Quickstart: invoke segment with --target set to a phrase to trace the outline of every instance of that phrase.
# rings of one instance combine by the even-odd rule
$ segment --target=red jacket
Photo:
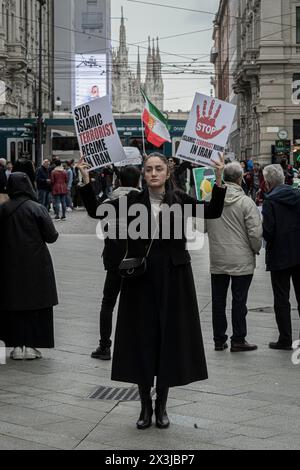
[[[53,196],[58,195],[66,195],[68,192],[67,185],[68,179],[67,172],[62,168],[64,167],[58,167],[53,170],[51,174],[52,192]]]

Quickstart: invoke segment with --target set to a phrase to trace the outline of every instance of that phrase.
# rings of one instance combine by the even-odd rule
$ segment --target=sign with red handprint
[[[215,100],[212,99],[208,114],[207,116],[207,100],[204,101],[203,110],[201,114],[201,110],[200,105],[197,105],[197,113],[196,132],[198,136],[202,139],[210,140],[216,137],[220,134],[226,129],[226,125],[223,125],[219,130],[217,127],[216,122],[221,112],[222,108],[221,104],[218,106],[216,111],[214,111],[215,105]]]
[[[196,93],[195,99],[193,105],[185,131],[177,153],[178,158],[203,165],[214,166],[214,162],[219,161],[219,153],[224,152],[236,110],[236,106],[226,102],[219,100],[215,98]]]

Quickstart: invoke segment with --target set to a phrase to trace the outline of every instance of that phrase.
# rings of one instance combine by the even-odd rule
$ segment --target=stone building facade
[[[112,67],[112,85],[113,111],[116,113],[129,113],[142,111],[142,99],[140,89],[142,87],[148,97],[160,110],[164,110],[164,87],[162,75],[162,66],[158,40],[156,44],[154,38],[151,45],[151,38],[148,39],[148,51],[145,82],[143,82],[142,77],[140,56],[140,52],[138,49],[137,66],[136,74],[133,73],[129,65],[129,52],[126,41],[126,30],[122,8],[122,14],[120,30],[120,42],[117,50],[113,50]]]
[[[38,86],[39,80],[38,75],[39,59],[39,13],[40,3],[36,0],[0,0],[0,117],[21,118],[32,117],[37,114],[38,101]],[[54,34],[53,17],[53,0],[46,0],[43,10],[43,77],[42,85],[43,105],[43,112],[48,114],[53,108],[54,83],[53,60],[53,38]]]
[[[297,81],[300,77],[300,2],[295,0],[221,0],[214,24],[214,46],[211,59],[215,66],[216,77],[215,82],[216,96],[238,105],[238,111],[229,141],[229,148],[236,153],[238,157],[243,159],[251,157],[262,163],[270,163],[272,159],[272,147],[281,135],[287,135],[285,141],[290,141],[292,146],[300,139],[300,127],[299,100],[295,98],[297,90]],[[224,70],[224,62],[222,55],[228,59],[228,70]],[[293,159],[292,151],[289,158]]]

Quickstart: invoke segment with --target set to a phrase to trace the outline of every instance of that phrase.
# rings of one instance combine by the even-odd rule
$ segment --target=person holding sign
[[[125,201],[117,200],[99,207],[89,182],[89,174],[83,159],[78,165],[85,184],[81,189],[81,195],[90,217],[104,219],[105,214],[115,212],[115,217],[127,219],[127,254],[125,262],[146,258],[146,270],[131,279],[125,276],[122,284],[115,338],[112,371],[112,380],[138,384],[141,401],[141,413],[136,427],[142,430],[151,427],[153,411],[151,391],[156,376],[156,392],[157,396],[155,406],[156,426],[161,429],[168,428],[170,424],[166,409],[169,387],[183,386],[193,382],[206,380],[208,376],[190,255],[186,248],[186,233],[178,235],[177,228],[185,225],[184,211],[189,208],[191,216],[209,219],[219,218],[222,214],[226,189],[222,187],[222,175],[224,167],[224,159],[222,154],[220,162],[215,165],[216,182],[210,203],[197,200],[180,191],[174,190],[172,183],[167,159],[157,152],[146,158],[144,164],[144,177],[147,187],[140,193],[135,192],[129,193]],[[139,237],[131,228],[135,226],[139,226]],[[133,217],[137,209],[144,217]],[[126,205],[126,213],[124,213],[124,201]]]
[[[224,152],[236,110],[236,106],[209,96],[196,93],[194,101],[186,127],[185,131],[177,151],[177,158],[193,163],[214,167],[214,163],[218,161],[218,156],[220,152]]]

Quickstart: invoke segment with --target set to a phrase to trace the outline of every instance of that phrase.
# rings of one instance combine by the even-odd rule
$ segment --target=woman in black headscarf
[[[34,164],[31,160],[24,158],[20,158],[22,159],[17,160],[13,166],[12,174],[13,173],[24,173],[28,176],[33,187],[34,189],[35,187],[35,171]]]
[[[7,190],[10,200],[0,207],[0,229],[1,245],[5,247],[1,255],[1,276],[0,317],[0,339],[5,342],[6,346],[15,348],[10,357],[16,360],[41,358],[41,353],[35,348],[54,348],[53,319],[53,307],[58,303],[55,279],[52,262],[46,243],[53,243],[58,239],[58,234],[46,209],[37,202],[36,195],[28,176],[23,173],[14,173],[10,176],[7,186]]]

